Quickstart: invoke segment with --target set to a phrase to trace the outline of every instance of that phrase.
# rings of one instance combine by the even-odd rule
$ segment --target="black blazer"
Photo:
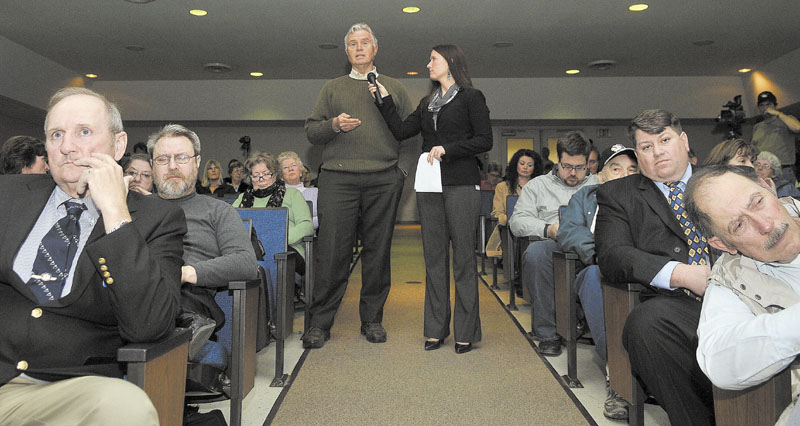
[[[648,285],[668,261],[687,262],[689,248],[680,225],[672,213],[667,200],[652,180],[640,174],[636,174],[608,182],[600,186],[597,192],[597,199],[599,207],[595,232],[597,259],[602,275],[610,281],[619,283],[632,282]],[[660,290],[665,294],[683,294],[683,292]]]
[[[427,110],[428,103],[426,99],[422,100],[415,111],[402,122],[391,96],[386,97],[380,110],[395,138],[399,141],[412,137],[421,132],[423,139],[422,152],[426,152],[435,146],[442,146],[445,150],[445,155],[441,158],[442,185],[477,185],[481,182],[478,164],[474,157],[477,154],[488,151],[492,148],[493,138],[488,108],[483,93],[475,88],[460,88],[454,98],[440,109],[437,119],[437,130],[434,131],[433,114]]]
[[[165,336],[175,325],[174,321],[179,310],[180,269],[182,264],[182,240],[187,229],[182,209],[156,198],[130,191],[127,202],[133,222],[106,236],[101,216],[79,257],[71,291],[66,297],[44,305],[39,304],[35,296],[13,270],[14,257],[32,228],[55,186],[49,175],[9,175],[0,177],[0,281],[0,386],[21,373],[47,381],[86,375],[122,376],[123,372],[115,360],[117,349],[125,343],[153,341]],[[106,268],[114,282],[103,288],[102,266]]]

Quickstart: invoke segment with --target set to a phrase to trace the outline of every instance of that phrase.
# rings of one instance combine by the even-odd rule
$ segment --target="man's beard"
[[[197,170],[196,170],[188,176],[184,175],[180,170],[171,170],[163,176],[155,173],[155,184],[158,190],[158,193],[161,198],[170,199],[174,199],[182,197],[194,191],[194,183],[196,180]],[[171,177],[176,177],[181,178],[178,180],[170,180]]]

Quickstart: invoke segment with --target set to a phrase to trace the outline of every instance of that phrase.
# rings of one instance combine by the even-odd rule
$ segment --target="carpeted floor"
[[[429,352],[423,351],[422,320],[425,278],[419,227],[398,227],[395,232],[392,256],[393,286],[384,312],[384,325],[389,336],[386,344],[371,344],[360,335],[357,306],[360,287],[360,264],[352,274],[347,293],[337,316],[331,339],[323,349],[311,350],[273,419],[273,425],[355,425],[500,424],[577,425],[589,423],[487,288],[479,284],[483,339],[471,353],[458,355],[454,353],[452,335],[441,349]]]

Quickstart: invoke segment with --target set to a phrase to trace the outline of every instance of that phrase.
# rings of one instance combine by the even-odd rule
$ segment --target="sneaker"
[[[330,331],[315,327],[311,326],[308,330],[302,337],[303,347],[307,349],[312,348],[322,348],[326,341],[330,339]]]
[[[540,341],[538,347],[540,355],[549,356],[558,356],[562,353],[561,342],[560,338],[554,340]]]
[[[362,323],[361,330],[361,334],[365,336],[368,342],[374,343],[381,343],[386,342],[387,336],[385,329],[382,327],[381,323]]]
[[[214,332],[217,323],[212,319],[196,313],[190,312],[185,312],[180,314],[176,322],[176,326],[191,329],[192,336],[189,345],[189,352],[188,357],[191,361],[197,355]]]
[[[603,413],[605,417],[614,420],[628,420],[628,403],[613,390],[607,381],[606,386],[607,397],[604,406]]]

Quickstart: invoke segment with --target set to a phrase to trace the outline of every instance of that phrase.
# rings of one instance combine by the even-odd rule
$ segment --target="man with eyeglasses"
[[[159,197],[180,206],[185,213],[188,231],[184,238],[184,263],[181,269],[181,314],[178,321],[179,326],[192,328],[193,335],[189,350],[189,359],[193,361],[213,332],[223,326],[225,319],[224,314],[214,299],[218,287],[226,286],[229,281],[252,280],[258,277],[256,260],[249,236],[242,225],[241,219],[233,207],[227,203],[214,197],[195,193],[195,184],[201,160],[200,155],[201,146],[197,134],[183,126],[175,124],[168,124],[148,138],[147,144],[153,163],[153,176]]]
[[[363,246],[361,258],[362,274],[359,310],[362,333],[370,343],[386,342],[387,336],[382,324],[383,310],[391,286],[390,252],[396,214],[403,186],[405,172],[398,167],[400,144],[391,133],[367,89],[367,74],[374,73],[392,96],[402,119],[410,114],[414,108],[404,87],[396,80],[377,72],[373,62],[378,50],[377,40],[368,24],[358,23],[350,27],[345,37],[345,52],[352,67],[350,74],[329,81],[323,86],[311,116],[306,120],[305,129],[310,143],[323,147],[318,202],[319,231],[316,276],[309,329],[303,338],[304,348],[321,348],[330,337],[330,330],[347,286],[353,244],[360,236]]]
[[[537,237],[542,239],[531,243],[525,251],[522,263],[523,284],[527,286],[533,300],[533,330],[539,341],[539,353],[549,356],[558,356],[561,352],[561,341],[555,330],[553,269],[552,254],[558,247],[556,240],[559,227],[559,207],[567,205],[572,195],[585,186],[597,184],[597,175],[587,176],[587,162],[590,150],[589,140],[582,132],[572,131],[560,137],[557,144],[558,161],[552,172],[535,178],[524,186],[509,222],[511,232],[517,237]]]

